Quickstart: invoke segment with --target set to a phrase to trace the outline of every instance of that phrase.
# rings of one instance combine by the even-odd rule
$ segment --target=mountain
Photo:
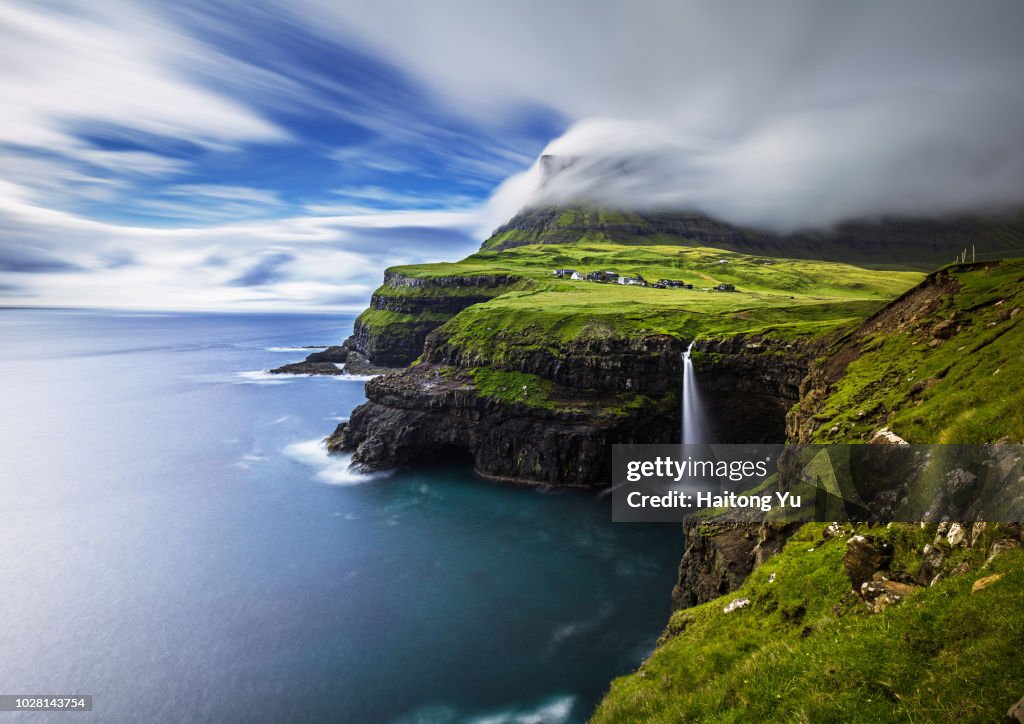
[[[696,213],[617,211],[574,206],[523,210],[495,231],[482,245],[481,250],[498,251],[531,244],[565,244],[581,242],[609,242],[617,244],[703,246],[755,255],[846,262],[870,268],[931,270],[949,262],[966,248],[969,258],[985,259],[1024,254],[1024,214],[1001,217],[960,217],[945,219],[890,219],[844,223],[830,230],[785,234],[736,226]]]

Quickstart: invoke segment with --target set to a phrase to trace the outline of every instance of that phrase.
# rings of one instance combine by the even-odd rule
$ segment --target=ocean
[[[92,694],[93,713],[14,714],[18,721],[187,722],[575,722],[585,720],[613,678],[636,669],[665,625],[682,543],[678,525],[612,524],[609,499],[592,492],[543,490],[484,481],[464,467],[441,467],[365,477],[350,473],[345,458],[329,458],[319,442],[364,399],[364,378],[272,377],[264,370],[305,356],[302,345],[337,344],[351,331],[352,316],[124,313],[75,310],[2,309],[0,313],[0,389],[3,460],[0,474],[0,694]]]

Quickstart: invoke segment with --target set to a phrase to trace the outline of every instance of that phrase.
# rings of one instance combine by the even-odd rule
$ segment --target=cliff
[[[716,409],[719,440],[751,442],[782,441],[787,411],[797,402],[800,382],[827,334],[860,321],[921,277],[911,272],[875,272],[843,264],[749,256],[700,247],[684,248],[579,242],[480,252],[460,262],[391,269],[345,347],[374,364],[398,365],[415,360],[409,368],[377,378],[367,386],[368,402],[331,436],[330,449],[354,451],[354,464],[370,469],[416,464],[434,457],[439,450],[464,456],[483,475],[545,484],[606,485],[611,444],[678,440],[682,350],[697,337],[695,361],[707,401]],[[554,268],[596,268],[623,276],[688,280],[694,288],[660,288],[574,281],[554,276]],[[714,291],[722,283],[737,289],[733,292]]]
[[[356,319],[352,336],[344,345],[362,358],[367,365],[382,367],[404,367],[417,358],[422,350],[427,334],[467,307],[489,300],[514,288],[522,281],[518,277],[502,274],[478,274],[413,277],[389,269],[385,274],[383,283],[372,295],[369,308]]]
[[[1017,662],[1024,639],[1024,555],[1020,525],[978,525],[964,529],[954,524],[895,524],[880,527],[807,524],[788,540],[781,552],[763,562],[739,586],[726,595],[674,612],[656,650],[636,672],[615,681],[592,718],[594,722],[761,721],[848,721],[854,711],[857,721],[1002,721],[1024,692],[1024,676]]]

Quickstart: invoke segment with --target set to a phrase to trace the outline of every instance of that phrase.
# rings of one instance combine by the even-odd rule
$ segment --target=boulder
[[[945,557],[942,551],[939,547],[930,544],[926,544],[923,550],[922,560],[917,575],[917,579],[922,582],[931,585],[936,581]]]
[[[893,559],[893,548],[891,544],[861,535],[855,535],[847,541],[847,548],[843,558],[843,568],[850,580],[854,591],[860,591],[863,584],[871,580],[875,573],[887,569]]]
[[[953,548],[966,545],[967,536],[967,532],[964,526],[959,523],[952,523],[946,535],[946,539],[949,546]]]
[[[1003,577],[1002,574],[995,574],[986,576],[976,580],[972,585],[971,592],[974,593],[981,591],[997,582]]]
[[[921,586],[888,580],[882,576],[875,580],[867,581],[862,584],[859,592],[861,597],[873,613],[878,613],[889,606],[898,604],[908,596],[920,590]]]
[[[746,598],[740,598],[732,601],[723,608],[723,612],[727,614],[739,609],[747,607],[750,603],[750,600]]]
[[[986,564],[990,562],[995,558],[1006,551],[1021,548],[1021,544],[1016,540],[1009,538],[1003,538],[993,542]]]

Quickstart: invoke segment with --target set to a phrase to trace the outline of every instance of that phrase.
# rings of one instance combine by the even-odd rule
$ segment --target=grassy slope
[[[1024,673],[1019,664],[1024,642],[1024,551],[1009,551],[981,570],[982,560],[973,560],[972,572],[940,582],[909,597],[903,604],[872,615],[848,593],[850,586],[841,565],[846,536],[822,542],[819,536],[824,524],[806,525],[787,545],[786,550],[757,569],[738,591],[727,597],[674,614],[662,644],[638,673],[617,680],[593,718],[599,722],[758,721],[998,721],[1024,691]],[[902,551],[918,550],[934,536],[934,525],[925,530],[910,524],[895,524],[889,529],[873,529],[869,534],[892,539]],[[976,593],[969,592],[975,579],[1000,572],[1004,578]],[[725,615],[723,604],[738,598],[750,598],[750,606]],[[963,551],[963,558],[983,556],[978,551]],[[902,565],[912,570],[917,561],[903,560]]]
[[[912,272],[875,272],[844,264],[747,256],[713,249],[623,245],[580,241],[574,244],[525,246],[498,252],[479,252],[460,262],[399,267],[396,271],[408,276],[429,277],[486,274],[513,274],[521,277],[529,289],[511,292],[462,312],[447,325],[462,344],[485,346],[493,342],[493,330],[501,330],[504,336],[557,344],[582,336],[618,336],[663,333],[681,337],[744,332],[771,332],[783,337],[823,333],[863,318],[918,281],[922,275]],[[552,270],[556,268],[571,268],[583,271],[602,269],[630,275],[641,274],[650,282],[666,277],[695,284],[695,290],[644,288],[553,279]],[[707,291],[721,282],[736,284],[737,293]]]
[[[936,319],[928,319],[906,329],[880,331],[865,339],[862,355],[851,363],[816,416],[823,424],[816,433],[818,441],[862,439],[884,424],[906,439],[916,442],[964,443],[994,441],[1006,436],[1013,442],[1024,442],[1024,402],[1018,385],[1024,364],[1024,260],[1011,260],[990,269],[952,267],[949,272],[959,281],[960,291],[944,303],[934,318],[955,319],[960,331],[935,344],[931,333]],[[833,426],[840,426],[840,432],[830,435]]]

